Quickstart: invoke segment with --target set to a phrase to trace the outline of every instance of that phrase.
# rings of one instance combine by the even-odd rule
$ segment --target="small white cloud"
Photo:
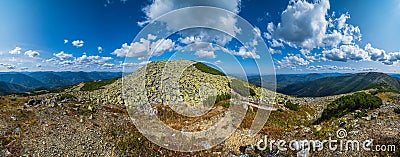
[[[112,57],[106,57],[96,56],[92,56],[82,55],[82,56],[75,59],[75,63],[80,64],[104,64],[104,63],[113,59]]]
[[[215,51],[207,51],[203,50],[199,50],[194,53],[200,58],[209,57],[207,58],[212,58],[212,59],[216,58],[216,56],[214,52]]]
[[[104,67],[111,68],[115,66],[115,64],[108,63],[104,63],[102,66]]]
[[[36,51],[30,50],[26,51],[24,54],[27,56],[32,57],[32,58],[40,55],[40,53]]]
[[[9,52],[9,53],[14,55],[19,54],[21,54],[21,50],[23,50],[19,47],[16,47],[16,48],[10,51]]]
[[[72,42],[72,45],[76,47],[83,47],[84,45],[84,41],[82,40],[76,40]]]
[[[73,58],[73,55],[71,54],[66,53],[63,51],[60,52],[56,54],[53,54],[54,56],[61,60],[70,59],[68,58]]]
[[[148,40],[154,40],[158,37],[157,36],[150,34],[148,34]]]
[[[47,62],[47,63],[56,61],[56,58],[51,58],[44,61]]]
[[[278,61],[277,62],[281,68],[293,67],[300,66],[304,66],[309,64],[311,63],[307,60],[299,56],[301,55],[297,54],[297,55],[290,54],[287,56],[285,56],[282,60]]]
[[[16,69],[16,66],[11,64],[1,63],[0,62],[0,66],[4,66],[6,69],[11,70]]]
[[[340,17],[335,20],[336,22],[337,20],[337,28],[340,29],[344,28],[346,24],[347,19],[351,18],[350,17],[350,15],[348,14],[342,14]]]
[[[218,60],[213,63],[217,65],[219,64],[221,64],[224,63],[220,60]]]
[[[64,44],[67,44],[69,42],[66,38],[64,41]]]
[[[99,53],[102,53],[103,49],[101,46],[98,46],[97,49]]]
[[[240,47],[239,51],[231,51],[231,54],[238,56],[240,56],[244,59],[248,58],[259,59],[260,59],[260,57],[257,53],[256,55],[256,49],[253,49],[249,51],[247,49],[245,46],[241,46],[243,47]]]
[[[283,43],[275,39],[271,39],[273,40],[269,41],[269,43],[271,46],[272,47],[283,47],[284,46]]]
[[[180,38],[178,39],[181,43],[186,44],[190,44],[200,42],[202,41],[200,37],[190,36],[188,36],[184,38]]]
[[[141,67],[146,65],[150,63],[152,61],[143,61],[139,63],[122,63],[121,66],[128,67]]]
[[[274,49],[270,47],[269,49],[268,47],[269,52],[272,54],[282,54],[282,51],[280,50]]]
[[[74,62],[70,60],[67,60],[59,62],[59,65],[66,66],[73,65],[74,63]]]

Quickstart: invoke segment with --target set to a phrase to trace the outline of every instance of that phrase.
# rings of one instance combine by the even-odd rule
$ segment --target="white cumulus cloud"
[[[297,55],[289,54],[289,55],[284,57],[282,60],[278,61],[277,62],[281,69],[282,68],[292,67],[299,66],[304,66],[309,64],[311,63],[307,60],[303,58],[298,54]]]
[[[32,57],[32,58],[40,55],[40,53],[36,51],[30,50],[26,51],[24,54],[27,56]]]
[[[165,23],[168,29],[172,30],[176,30],[191,25],[199,26],[202,25],[207,24],[214,28],[220,28],[221,30],[225,30],[229,34],[235,35],[237,33],[241,31],[236,25],[237,19],[231,14],[221,14],[221,12],[216,10],[214,11],[210,10],[206,11],[202,10],[196,10],[182,11],[175,17],[165,17],[161,18],[161,22]],[[234,13],[234,14],[238,14],[240,11],[240,0],[201,0],[203,1],[195,0],[153,0],[151,4],[145,7],[143,10],[146,15],[146,20],[144,21],[138,22],[139,25],[143,25],[155,20],[162,15],[177,9],[188,7],[197,6],[208,6],[220,8],[225,9]],[[219,44],[223,45],[230,41],[233,37],[214,30],[208,30],[198,28],[200,29],[195,29],[185,30],[180,32],[184,37],[191,36],[203,36],[203,34],[209,34],[204,38],[200,38],[204,41],[213,41]]]
[[[108,57],[94,56],[88,56],[84,54],[80,57],[79,57],[74,60],[76,62],[74,63],[81,64],[104,64],[104,63],[113,59],[112,57]]]
[[[83,47],[84,45],[84,41],[82,40],[74,40],[73,42],[72,40],[72,45],[76,47]]]
[[[102,53],[103,49],[101,46],[98,46],[97,49],[99,53]]]
[[[175,42],[174,42],[170,39],[160,39],[156,41],[151,41],[155,39],[154,36],[150,35],[149,34],[148,39],[141,38],[139,42],[129,43],[131,44],[124,43],[121,48],[117,49],[112,52],[112,54],[116,55],[119,57],[126,57],[141,58],[145,57],[156,56],[160,55],[164,52],[167,51],[171,51],[175,46]]]
[[[59,59],[62,60],[63,60],[71,58],[73,58],[73,55],[71,54],[66,53],[63,51],[60,52],[55,54],[52,54]]]
[[[322,0],[315,3],[310,3],[304,0],[299,0],[297,1],[291,1],[287,7],[285,11],[283,11],[281,18],[281,22],[276,27],[274,34],[277,38],[282,40],[295,47],[301,47],[307,49],[312,49],[316,47],[321,44],[327,29],[328,22],[326,19],[327,12],[330,7],[329,0]],[[269,25],[269,30],[271,31],[273,27]]]
[[[216,56],[214,52],[215,51],[207,51],[203,50],[199,50],[194,53],[200,58],[209,57],[207,58],[212,58],[212,59],[216,58]]]
[[[21,50],[23,50],[19,47],[17,47],[14,49],[9,51],[10,54],[15,54],[13,55],[17,54],[21,54]]]
[[[329,50],[325,50],[322,52],[325,58],[329,60],[337,61],[341,61],[345,62],[349,60],[353,60],[358,61],[363,60],[367,60],[370,58],[368,52],[361,48],[357,45],[342,45],[338,48],[334,48]]]

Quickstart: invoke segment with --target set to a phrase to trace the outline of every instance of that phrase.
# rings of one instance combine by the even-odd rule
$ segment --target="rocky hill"
[[[149,102],[153,104],[172,104],[187,105],[196,108],[210,97],[213,96],[231,94],[231,92],[238,93],[250,101],[263,101],[275,94],[271,91],[261,88],[260,88],[230,76],[226,76],[218,71],[204,64],[193,61],[183,60],[179,60],[175,61],[157,61],[149,63],[148,65],[139,69],[134,73],[126,76],[122,79],[118,79],[114,83],[107,85],[102,89],[91,91],[84,91],[76,90],[74,94],[79,94],[92,101],[100,103],[124,104],[122,93],[122,85],[125,89],[129,89],[129,93],[125,93],[128,97],[136,102],[143,101]],[[230,82],[239,82],[239,85],[234,85]],[[244,92],[240,92],[238,88],[243,88]],[[251,91],[255,93],[255,95],[250,95]]]
[[[360,73],[342,76],[332,77],[327,77],[311,81],[300,83],[290,85],[277,91],[288,95],[301,96],[306,96],[310,97],[325,96],[341,94],[359,91],[377,87],[382,86],[388,87],[399,92],[400,88],[400,84],[399,80],[395,78],[383,73],[371,72],[365,73]]]

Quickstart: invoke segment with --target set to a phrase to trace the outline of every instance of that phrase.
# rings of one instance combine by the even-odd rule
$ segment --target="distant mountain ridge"
[[[247,76],[248,82],[260,87],[262,86],[265,88],[270,89],[274,89],[275,83],[276,83],[276,90],[282,89],[283,88],[289,85],[298,83],[311,81],[322,78],[326,77],[335,76],[342,76],[347,74],[335,73],[311,73],[307,74],[277,74],[275,77],[271,75],[259,76]],[[276,78],[276,82],[275,81]]]
[[[5,72],[0,72],[0,95],[8,95],[6,94],[25,92],[36,90],[44,89],[46,90],[76,84],[83,82],[93,81],[98,80],[103,80],[115,78],[122,76],[121,72],[72,72],[68,71],[64,72],[50,72],[10,72],[9,73]]]
[[[297,96],[313,97],[334,95],[348,93],[372,88],[380,86],[387,86],[395,90],[400,91],[400,81],[395,78],[383,73],[373,72],[367,72],[365,73],[360,73],[341,76],[327,77],[322,78],[310,81],[289,85],[284,88],[278,90],[278,92],[285,94]]]

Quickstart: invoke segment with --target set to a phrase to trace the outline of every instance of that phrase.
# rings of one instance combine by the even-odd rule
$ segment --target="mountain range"
[[[296,83],[287,86],[283,88],[278,89],[278,92],[285,94],[297,96],[308,97],[312,97],[327,96],[347,93],[359,91],[382,86],[388,87],[399,92],[400,88],[400,81],[396,78],[383,73],[373,72],[367,72],[365,73],[359,73],[340,76],[326,77],[304,82]]]
[[[303,82],[312,81],[321,78],[335,76],[339,76],[348,75],[344,73],[310,73],[308,74],[278,74],[274,77],[273,75],[265,75],[263,76],[251,75],[247,77],[248,82],[249,82],[257,86],[262,87],[273,90],[274,89],[279,90],[289,85]]]
[[[79,83],[84,82],[99,80],[104,80],[114,78],[121,77],[121,72],[72,72],[68,71],[64,72],[52,72],[47,72],[0,72],[0,95],[5,95],[15,93],[27,92],[35,90],[39,90],[44,89],[44,90],[53,89],[60,87],[67,86]]]

